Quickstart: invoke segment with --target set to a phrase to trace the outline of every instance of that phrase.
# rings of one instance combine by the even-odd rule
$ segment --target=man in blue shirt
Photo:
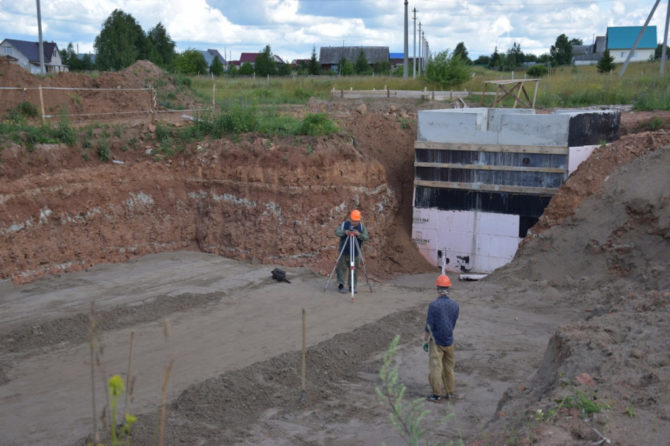
[[[448,399],[453,397],[454,387],[454,345],[453,333],[459,314],[459,304],[449,298],[448,293],[451,282],[447,275],[442,274],[437,278],[436,283],[438,298],[429,304],[425,328],[424,342],[424,350],[429,351],[429,382],[433,393],[427,397],[428,400],[438,402],[443,398]]]

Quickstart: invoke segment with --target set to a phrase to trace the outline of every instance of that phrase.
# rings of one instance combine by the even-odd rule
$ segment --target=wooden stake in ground
[[[217,84],[213,83],[212,96],[212,109],[216,108],[215,107],[215,101],[216,89],[216,85]]]
[[[39,90],[39,94],[41,110],[41,119],[43,125],[45,122],[45,112],[44,103],[42,86],[40,84],[38,90]]]
[[[135,338],[135,331],[132,331],[131,334],[129,356],[128,361],[128,365],[126,379],[126,383],[124,403],[124,416],[129,413],[128,402],[129,394],[132,393],[132,387],[131,368],[134,348]]]
[[[171,370],[174,363],[174,357],[170,359],[170,360],[166,368],[165,367],[161,395],[161,403],[160,424],[159,433],[160,431],[159,442],[159,446],[163,446],[165,437],[166,415],[167,386]],[[163,325],[165,342],[168,342],[170,334],[170,327],[169,322],[166,318]]]
[[[303,307],[302,312],[302,379],[301,384],[302,396],[304,399],[306,392],[306,311]]]
[[[95,386],[94,382],[95,378],[95,331],[94,308],[94,302],[91,302],[89,317],[89,337],[90,349],[91,371],[91,383],[92,405],[93,436],[95,445],[99,442],[99,437],[97,429],[96,403],[95,400]]]

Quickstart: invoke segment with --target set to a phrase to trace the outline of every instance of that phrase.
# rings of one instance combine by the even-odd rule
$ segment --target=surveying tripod
[[[355,263],[356,257],[356,251],[359,254],[366,280],[371,292],[374,292],[370,284],[366,269],[366,265],[362,253],[356,234],[351,233],[349,236],[348,244],[346,241],[343,245],[336,260],[335,265],[328,278],[323,291],[325,292],[333,275],[346,248],[349,247],[349,255],[350,265],[349,269],[350,279],[349,281],[350,285],[350,290],[352,302],[354,301],[355,287],[356,267]]]

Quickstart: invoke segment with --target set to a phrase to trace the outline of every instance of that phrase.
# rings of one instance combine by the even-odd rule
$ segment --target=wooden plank
[[[531,187],[517,186],[501,185],[477,183],[451,182],[447,182],[420,180],[414,180],[414,187],[421,186],[436,188],[466,190],[486,192],[503,192],[524,194],[553,196],[559,188],[551,188]]]
[[[564,168],[534,167],[499,165],[464,164],[451,163],[414,162],[414,167],[430,167],[441,168],[462,169],[475,170],[498,171],[532,172],[553,173],[557,173],[562,174],[567,173],[568,169]]]
[[[500,152],[503,153],[527,153],[548,154],[567,155],[569,150],[567,146],[539,146],[509,145],[483,144],[449,143],[426,141],[415,141],[415,149],[447,150],[462,151]]]
[[[539,81],[539,79],[533,78],[529,78],[527,79],[514,79],[500,80],[496,80],[484,81],[484,84],[505,85],[513,83],[517,83],[522,82],[520,83],[535,81]]]

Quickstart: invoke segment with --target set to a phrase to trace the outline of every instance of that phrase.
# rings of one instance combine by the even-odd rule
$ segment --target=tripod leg
[[[368,274],[367,276],[366,266],[364,258],[362,254],[362,250],[359,244],[357,238],[356,241],[356,247],[358,248],[359,254],[361,258],[361,262],[363,266],[363,270],[366,278],[366,281],[372,294],[373,290],[369,281]]]
[[[341,249],[337,258],[335,265],[330,274],[327,280],[323,290],[325,292],[328,286],[333,274],[335,271],[338,265],[340,259],[343,254],[345,247],[346,249],[346,244],[344,244]]]
[[[353,234],[350,238],[350,244],[349,242],[350,250],[350,287],[352,303],[354,301],[355,287],[354,282],[355,284],[355,254],[356,252],[354,244],[357,240]]]

